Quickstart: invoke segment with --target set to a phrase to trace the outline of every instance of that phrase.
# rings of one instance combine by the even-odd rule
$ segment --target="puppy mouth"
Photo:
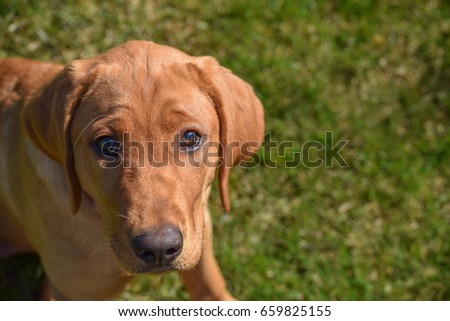
[[[122,253],[118,253],[114,251],[115,257],[119,264],[126,273],[130,275],[153,274],[161,274],[169,272],[178,271],[184,271],[189,270],[193,268],[198,264],[199,260],[194,260],[189,262],[181,261],[183,262],[177,260],[169,263],[165,262],[157,261],[159,262],[146,263],[136,259],[134,256],[130,257],[125,257]]]
[[[172,264],[168,264],[154,263],[147,263],[136,261],[133,259],[129,260],[124,258],[120,253],[115,252],[115,256],[117,261],[124,271],[128,274],[134,275],[145,274],[156,274],[180,270],[179,268]]]
[[[152,265],[146,265],[137,267],[132,271],[129,271],[133,274],[161,274],[167,272],[169,272],[179,270],[173,266],[169,265],[162,265],[158,266]]]

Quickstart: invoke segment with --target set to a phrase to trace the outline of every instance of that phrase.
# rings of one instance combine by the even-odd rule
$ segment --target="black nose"
[[[172,262],[178,257],[182,250],[183,240],[181,233],[174,225],[166,225],[165,226],[153,229],[148,231],[144,234],[139,235],[132,240],[132,246],[137,257],[146,263],[158,263],[162,265]]]

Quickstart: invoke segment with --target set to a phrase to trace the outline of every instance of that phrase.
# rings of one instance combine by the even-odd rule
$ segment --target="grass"
[[[349,140],[341,153],[350,167],[317,167],[236,169],[232,174],[231,189],[232,215],[221,212],[217,189],[212,196],[216,254],[232,293],[242,300],[450,300],[450,5],[444,1],[186,1],[112,1],[99,4],[89,1],[5,1],[0,3],[0,57],[19,56],[66,63],[76,58],[89,57],[131,39],[146,39],[176,47],[193,55],[211,55],[253,85],[265,108],[267,129],[277,141],[292,141],[296,144],[286,152],[289,156],[309,140],[324,142],[325,132],[332,131],[335,140]],[[129,285],[121,299],[187,299],[187,295],[175,274],[161,277],[139,277]],[[281,164],[285,158],[281,154],[274,158]]]

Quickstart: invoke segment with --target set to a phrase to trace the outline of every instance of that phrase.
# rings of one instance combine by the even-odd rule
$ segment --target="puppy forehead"
[[[97,73],[97,79],[84,98],[83,104],[88,106],[89,116],[85,121],[90,121],[97,117],[113,120],[119,131],[135,130],[140,129],[143,135],[155,130],[170,131],[177,129],[184,124],[195,125],[199,123],[211,130],[215,130],[218,122],[217,117],[212,100],[201,90],[194,78],[190,78],[188,74],[179,71],[183,65],[171,65],[159,67],[157,71],[148,69],[144,66],[135,66],[132,71],[128,65],[112,64],[99,67]]]

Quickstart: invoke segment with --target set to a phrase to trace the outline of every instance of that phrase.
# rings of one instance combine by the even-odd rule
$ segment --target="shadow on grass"
[[[37,255],[28,253],[13,256],[0,260],[0,300],[17,300],[22,301],[39,299],[45,276]]]

